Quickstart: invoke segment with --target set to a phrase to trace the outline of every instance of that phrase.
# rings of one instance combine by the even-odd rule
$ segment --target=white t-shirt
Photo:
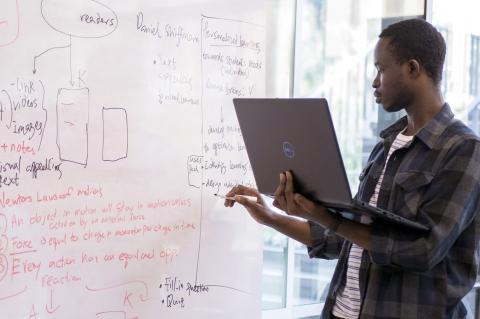
[[[340,288],[337,294],[335,304],[332,311],[333,315],[340,318],[349,319],[358,319],[360,313],[361,305],[359,282],[359,273],[361,261],[364,249],[353,243],[348,258],[348,266],[346,276],[346,281],[344,286]],[[385,163],[388,163],[390,157],[394,151],[401,148],[414,138],[411,136],[407,136],[399,133],[390,148]],[[369,201],[369,204],[376,207],[378,198],[386,167],[386,164],[385,164],[374,191]]]

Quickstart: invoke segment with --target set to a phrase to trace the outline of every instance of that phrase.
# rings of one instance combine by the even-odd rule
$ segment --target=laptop
[[[327,101],[322,98],[289,99],[269,98],[234,98],[233,102],[254,176],[259,192],[268,196],[272,196],[279,183],[279,174],[288,170],[292,171],[295,178],[295,191],[335,211],[364,214],[418,230],[429,230],[426,226],[418,222],[403,217],[388,211],[372,206],[365,202],[353,199],[337,140]]]

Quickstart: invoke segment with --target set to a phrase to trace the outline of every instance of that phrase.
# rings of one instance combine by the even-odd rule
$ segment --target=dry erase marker
[[[224,199],[235,201],[235,197],[229,197],[219,194],[216,193],[213,195]],[[237,195],[243,197],[247,199],[256,201],[257,199],[257,198],[253,196],[241,195]]]

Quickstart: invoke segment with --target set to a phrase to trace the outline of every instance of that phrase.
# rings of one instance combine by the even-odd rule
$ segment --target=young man
[[[254,219],[306,244],[312,257],[339,258],[321,318],[402,319],[447,319],[465,318],[466,312],[461,300],[471,289],[476,279],[478,259],[480,192],[480,141],[472,131],[454,117],[448,104],[444,103],[439,87],[445,55],[445,43],[440,33],[424,20],[414,19],[392,24],[381,33],[375,51],[375,63],[377,74],[372,84],[376,100],[388,113],[404,109],[407,115],[379,134],[382,140],[375,146],[361,175],[357,198],[422,223],[429,228],[428,232],[413,231],[378,220],[368,223],[336,218],[323,207],[294,192],[292,174],[288,172],[280,174],[280,182],[273,204],[289,215],[276,214],[266,206],[259,193],[254,189],[238,186],[226,195],[235,197],[237,202],[245,207]],[[257,202],[250,201],[240,195],[257,195]],[[224,205],[231,206],[235,203],[228,199]],[[303,217],[305,221],[288,215]]]

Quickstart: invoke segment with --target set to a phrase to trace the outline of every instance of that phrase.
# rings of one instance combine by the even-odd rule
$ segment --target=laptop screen
[[[326,99],[312,98],[308,99],[245,98],[233,100],[237,116],[258,189],[263,194],[272,195],[279,184],[279,174],[288,170],[293,172],[295,179],[295,191],[301,193],[313,200],[325,203],[350,204],[352,199],[348,182]]]

